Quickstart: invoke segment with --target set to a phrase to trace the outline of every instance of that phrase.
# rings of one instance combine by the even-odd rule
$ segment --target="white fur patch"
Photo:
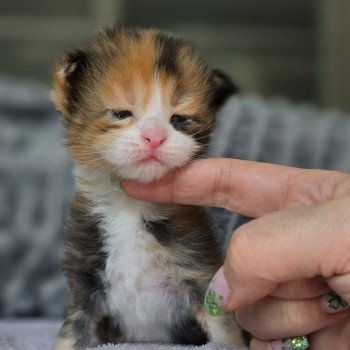
[[[189,305],[185,305],[186,300],[186,293],[165,265],[163,253],[164,247],[159,248],[159,244],[154,236],[145,230],[143,218],[150,220],[161,219],[151,205],[131,199],[121,192],[113,192],[111,183],[106,179],[89,177],[83,168],[76,168],[76,174],[78,179],[77,187],[94,203],[94,212],[102,216],[102,227],[105,231],[105,242],[104,249],[107,254],[106,268],[107,304],[107,310],[120,321],[119,325],[125,335],[125,341],[134,342],[171,342],[171,336],[169,329],[174,323],[174,319],[179,311],[184,308],[188,309]],[[80,177],[84,177],[84,182],[79,181]]]
[[[112,315],[117,314],[123,332],[126,336],[126,341],[151,342],[166,342],[171,340],[167,328],[172,322],[173,315],[178,309],[180,302],[176,302],[181,293],[181,288],[172,287],[168,285],[170,277],[167,271],[154,253],[153,248],[158,244],[154,236],[143,229],[142,208],[135,202],[126,198],[122,198],[123,194],[119,198],[105,214],[104,227],[107,233],[105,249],[108,255],[106,270],[107,279],[110,286],[108,297],[108,307]],[[128,205],[125,201],[129,201]]]
[[[142,119],[149,118],[166,119],[171,112],[171,110],[170,106],[166,106],[162,104],[163,96],[162,88],[160,84],[160,83],[156,77],[155,79],[152,86],[152,92],[150,100],[146,107],[142,110]]]

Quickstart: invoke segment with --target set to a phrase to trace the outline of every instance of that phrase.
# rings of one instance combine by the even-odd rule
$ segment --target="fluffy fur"
[[[61,329],[56,349],[79,349],[104,343],[131,342],[164,342],[202,344],[209,340],[227,344],[243,345],[241,334],[232,314],[221,313],[218,317],[209,316],[203,308],[204,294],[213,275],[223,261],[207,215],[202,208],[186,206],[149,204],[136,201],[113,189],[111,177],[134,179],[143,182],[154,181],[171,170],[182,166],[203,152],[208,142],[217,109],[236,88],[224,74],[212,70],[203,62],[188,43],[155,30],[131,30],[115,28],[100,33],[88,49],[69,52],[61,61],[54,77],[53,101],[63,115],[68,147],[75,161],[76,193],[71,205],[65,236],[64,270],[70,287],[70,298],[66,319]]]

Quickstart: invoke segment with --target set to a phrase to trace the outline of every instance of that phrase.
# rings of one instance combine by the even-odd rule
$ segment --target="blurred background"
[[[160,27],[191,41],[210,64],[229,73],[244,93],[261,97],[236,99],[226,113],[226,124],[221,123],[219,134],[235,142],[228,152],[225,144],[217,145],[215,155],[282,163],[299,166],[332,168],[350,171],[350,128],[348,115],[334,110],[350,112],[350,39],[350,1],[344,0],[146,0],[0,0],[0,283],[0,317],[62,317],[68,296],[66,284],[61,270],[62,228],[69,200],[73,191],[72,164],[63,146],[63,133],[59,118],[49,99],[51,73],[55,63],[65,50],[87,44],[100,28],[116,23],[142,27]],[[265,102],[272,96],[283,96],[288,100],[276,103]],[[237,222],[225,216],[225,222],[232,228]],[[310,102],[318,107],[296,107],[305,102]],[[281,139],[286,139],[286,147],[281,147]],[[330,114],[322,111],[332,109]],[[214,141],[221,142],[221,136]]]
[[[350,32],[350,1],[338,0],[221,0],[215,3],[210,0],[72,0],[25,0],[1,0],[0,5],[0,72],[10,76],[32,78],[49,84],[53,64],[62,51],[70,47],[81,46],[88,42],[98,29],[109,24],[118,23],[134,26],[148,27],[152,26],[164,28],[192,41],[212,65],[220,67],[232,75],[244,91],[265,95],[281,95],[288,96],[297,101],[312,101],[323,106],[350,110],[350,102],[347,93],[350,89],[350,46],[348,33]]]

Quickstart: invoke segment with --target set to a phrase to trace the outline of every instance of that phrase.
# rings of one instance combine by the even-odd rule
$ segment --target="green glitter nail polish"
[[[204,300],[204,306],[208,313],[212,316],[217,316],[220,314],[225,313],[224,309],[222,309],[223,305],[227,302],[229,295],[231,291],[227,285],[223,271],[223,267],[221,267],[216,273],[212,279],[208,287]]]
[[[282,342],[282,350],[305,350],[309,348],[309,343],[306,336],[299,336],[301,337],[296,337],[285,339]]]
[[[216,302],[216,300],[217,296],[215,292],[210,289],[208,289],[206,293],[204,301],[204,305],[206,309],[211,316],[215,316],[219,315],[220,311],[220,309]]]

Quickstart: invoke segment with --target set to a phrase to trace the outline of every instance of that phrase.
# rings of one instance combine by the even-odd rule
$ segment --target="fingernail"
[[[346,301],[340,296],[334,292],[324,295],[321,299],[321,304],[324,311],[328,313],[336,313],[341,312],[345,310],[349,307]]]
[[[211,316],[215,316],[219,315],[221,311],[221,307],[227,302],[231,291],[228,286],[223,272],[223,267],[221,267],[214,276],[210,283],[205,296],[204,305],[206,309]]]
[[[301,337],[296,337],[280,340],[275,340],[271,342],[271,350],[305,350],[309,348],[309,343],[306,336],[299,336]]]
[[[114,192],[123,192],[120,185],[120,182],[116,174],[114,173],[113,172],[110,176],[110,180],[112,188]]]

